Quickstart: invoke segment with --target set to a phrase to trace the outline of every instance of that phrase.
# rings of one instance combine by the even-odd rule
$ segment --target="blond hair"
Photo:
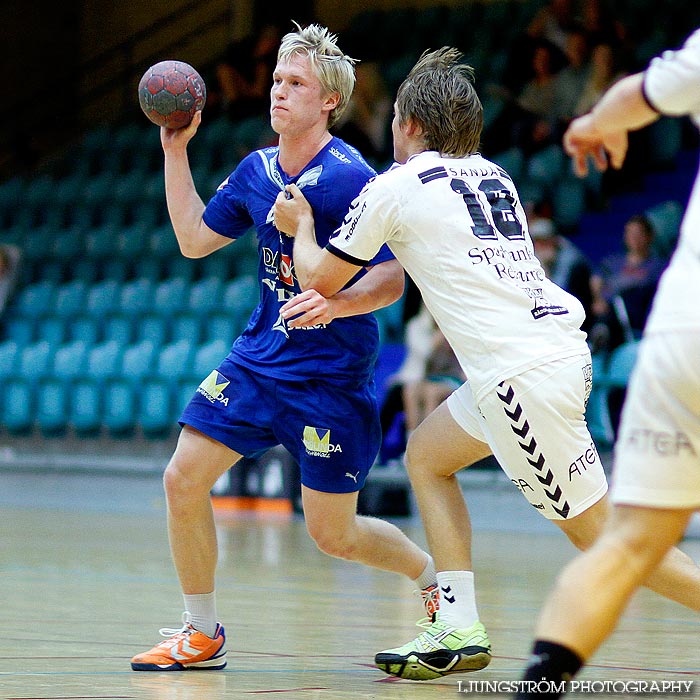
[[[303,28],[294,21],[297,31],[286,34],[282,39],[277,58],[278,62],[288,62],[296,55],[308,56],[311,67],[326,94],[338,93],[339,97],[337,106],[329,113],[328,128],[332,127],[338,120],[348,105],[355,85],[355,72],[354,65],[357,61],[343,53],[337,45],[337,36],[331,33],[328,29],[317,24],[312,24]]]

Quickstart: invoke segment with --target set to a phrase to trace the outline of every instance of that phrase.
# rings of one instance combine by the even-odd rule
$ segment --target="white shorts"
[[[467,433],[490,446],[502,469],[531,504],[550,520],[564,520],[580,514],[602,498],[607,490],[607,481],[601,461],[585,422],[585,406],[591,387],[591,359],[589,354],[550,362],[504,381],[486,394],[477,407],[468,381],[448,398],[447,405],[454,419]]]
[[[700,508],[700,331],[653,334],[643,339],[627,393],[616,446],[611,495],[616,503],[663,508]]]

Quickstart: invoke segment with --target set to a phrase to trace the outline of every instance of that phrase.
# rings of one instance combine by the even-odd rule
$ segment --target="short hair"
[[[396,103],[400,123],[404,124],[410,119],[422,128],[427,148],[448,156],[463,157],[478,151],[483,125],[483,109],[474,86],[474,69],[461,61],[464,55],[456,48],[444,47],[438,50],[424,52],[398,89]]]
[[[638,224],[649,239],[653,239],[656,232],[651,220],[644,214],[635,214],[630,217],[625,224],[626,227],[629,224]]]
[[[339,93],[338,105],[329,113],[328,128],[334,125],[348,106],[355,84],[355,73],[354,64],[358,62],[349,56],[345,55],[337,45],[337,35],[332,34],[328,29],[317,24],[312,24],[304,28],[294,21],[297,30],[286,34],[282,39],[277,58],[278,62],[289,62],[295,55],[308,56],[312,68],[326,94]]]

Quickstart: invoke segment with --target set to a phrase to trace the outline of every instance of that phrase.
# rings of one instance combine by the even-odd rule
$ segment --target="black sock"
[[[520,690],[516,696],[516,700],[530,700],[534,698],[546,698],[550,700],[554,700],[564,694],[565,682],[571,680],[583,665],[583,661],[576,653],[561,645],[551,642],[539,640],[535,643],[521,682]]]

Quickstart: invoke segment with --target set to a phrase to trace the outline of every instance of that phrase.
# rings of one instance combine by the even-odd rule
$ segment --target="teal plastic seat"
[[[85,281],[81,279],[75,279],[61,285],[56,289],[55,296],[55,302],[53,308],[53,313],[60,318],[66,319],[75,317],[81,314],[85,306],[87,291],[87,285]]]
[[[223,339],[214,339],[198,347],[195,353],[194,360],[192,366],[192,376],[193,380],[200,381],[204,379],[212,370],[216,369],[227,355],[230,347],[230,343]]]
[[[12,434],[19,435],[31,432],[34,423],[35,389],[31,381],[24,378],[15,378],[9,380],[0,387],[0,421],[5,429]]]
[[[51,371],[51,376],[63,381],[73,379],[82,375],[85,371],[88,354],[88,346],[86,342],[82,340],[75,340],[59,346],[56,350],[53,357],[53,365]]]
[[[50,436],[64,435],[68,422],[68,410],[69,384],[59,379],[49,378],[41,381],[38,385],[36,407],[36,423],[43,435]]]

